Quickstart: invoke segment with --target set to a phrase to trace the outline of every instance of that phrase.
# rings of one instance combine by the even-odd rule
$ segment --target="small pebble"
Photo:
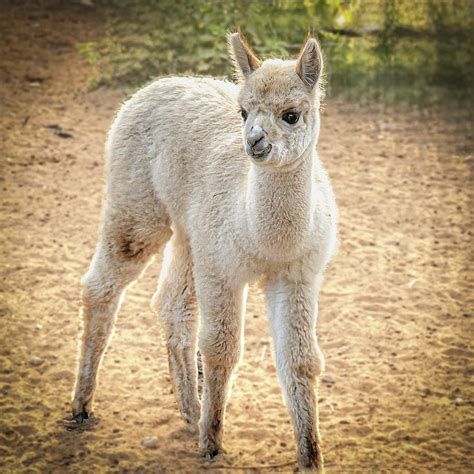
[[[424,388],[421,395],[423,399],[424,398],[425,398],[432,394],[431,389],[427,388],[425,388],[425,390]]]
[[[38,357],[34,357],[30,359],[29,364],[34,367],[37,367],[43,364],[44,362],[44,360]]]
[[[458,406],[462,405],[463,401],[464,400],[460,397],[456,397],[454,401],[457,406]]]
[[[150,449],[156,449],[158,446],[157,438],[155,437],[144,437],[143,439],[142,437],[141,443],[145,448]]]
[[[324,375],[322,378],[322,382],[328,384],[333,384],[335,383],[334,378],[330,375]]]

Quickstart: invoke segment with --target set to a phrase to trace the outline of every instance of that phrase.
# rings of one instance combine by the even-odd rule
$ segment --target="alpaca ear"
[[[317,41],[312,37],[308,37],[298,57],[296,67],[296,72],[305,84],[312,89],[317,83],[321,75],[323,68],[323,61],[322,54]]]
[[[238,32],[236,33],[229,34],[228,38],[229,50],[234,62],[237,71],[240,76],[245,78],[261,65],[261,61],[256,56],[247,43],[241,34]]]

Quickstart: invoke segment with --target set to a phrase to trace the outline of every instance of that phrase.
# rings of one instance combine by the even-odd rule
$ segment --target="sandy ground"
[[[247,313],[245,351],[228,409],[225,442],[228,454],[207,465],[197,456],[197,439],[185,433],[170,387],[165,350],[158,322],[148,306],[160,269],[159,257],[128,294],[103,364],[95,408],[96,420],[87,430],[67,431],[61,421],[68,413],[77,355],[79,281],[92,255],[98,230],[103,182],[103,141],[116,109],[126,92],[115,90],[86,91],[89,66],[76,52],[75,42],[95,39],[103,25],[95,9],[64,1],[49,8],[3,5],[0,17],[1,194],[0,385],[0,469],[4,472],[194,471],[201,469],[295,470],[295,448],[289,418],[277,383],[262,295],[251,288]],[[318,336],[328,364],[319,393],[322,437],[328,472],[473,472],[473,326],[474,305],[473,258],[473,120],[469,112],[425,110],[368,109],[329,101],[325,108],[319,150],[333,180],[340,210],[340,249],[322,290]],[[146,450],[140,443],[143,436],[156,436],[158,448]]]

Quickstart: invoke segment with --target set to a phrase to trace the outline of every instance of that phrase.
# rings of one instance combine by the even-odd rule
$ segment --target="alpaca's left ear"
[[[256,56],[247,43],[241,34],[237,32],[228,35],[229,50],[235,64],[239,76],[244,78],[249,75],[260,66],[261,62]]]
[[[296,72],[304,83],[312,89],[318,82],[323,69],[323,60],[321,51],[318,43],[316,39],[309,36],[299,55],[296,66]]]

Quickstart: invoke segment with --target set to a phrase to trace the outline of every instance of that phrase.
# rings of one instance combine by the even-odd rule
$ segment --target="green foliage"
[[[298,51],[307,32],[315,34],[321,41],[326,57],[329,94],[342,94],[346,97],[393,100],[405,99],[414,100],[436,97],[440,94],[470,93],[473,80],[472,0],[268,0],[264,1],[246,0],[111,0],[96,3],[106,16],[104,36],[98,42],[78,45],[79,50],[94,66],[94,85],[140,85],[157,76],[176,74],[199,74],[231,77],[232,70],[227,56],[226,33],[240,27],[258,54],[264,57],[274,56],[293,57]]]
[[[89,89],[93,90],[100,86],[102,83],[99,72],[99,66],[101,57],[97,49],[97,44],[90,42],[85,43],[78,43],[76,47],[79,53],[87,59],[92,65],[92,70],[88,82]]]

